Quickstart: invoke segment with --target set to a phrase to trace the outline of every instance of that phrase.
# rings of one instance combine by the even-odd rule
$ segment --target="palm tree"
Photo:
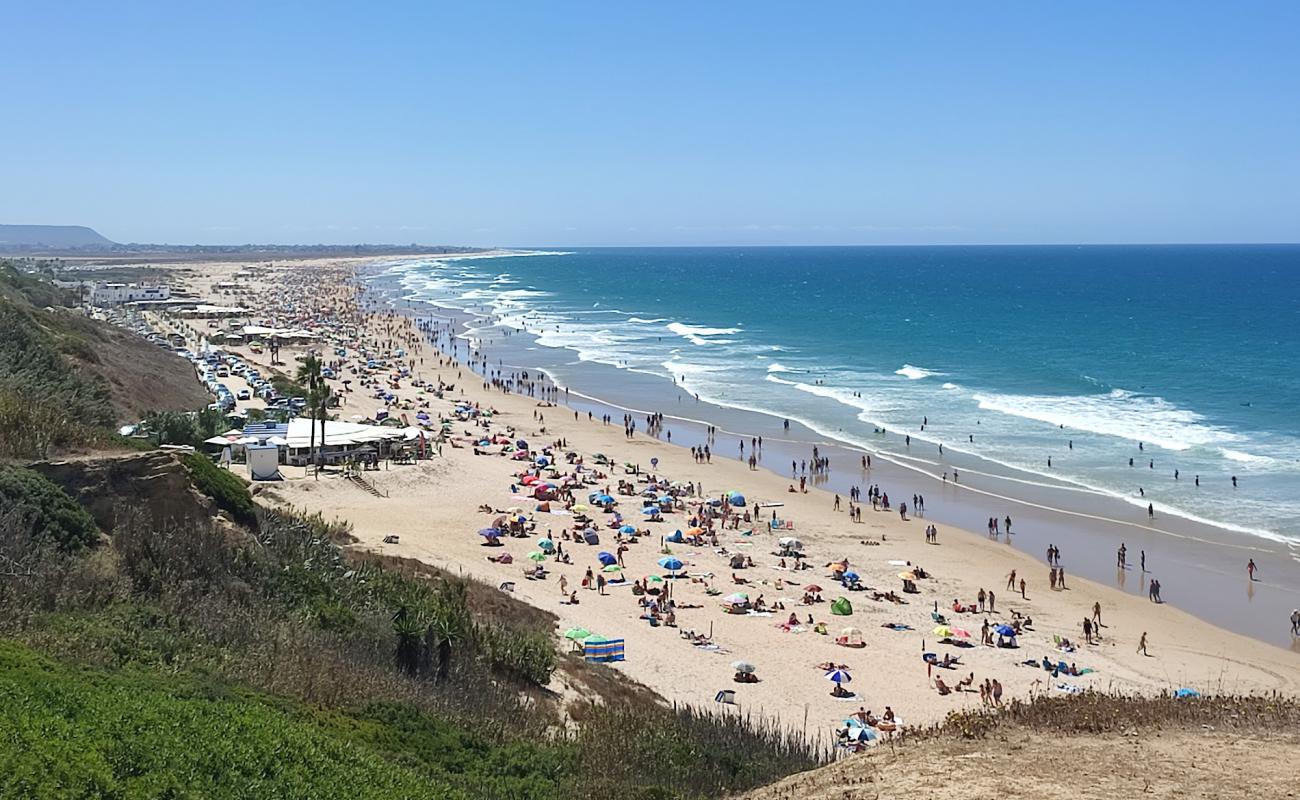
[[[320,359],[316,355],[309,354],[302,361],[296,373],[296,381],[307,388],[307,409],[310,415],[316,407],[314,402],[319,387],[323,382]],[[309,452],[315,455],[316,451],[316,429],[314,421],[311,426]]]
[[[318,478],[322,464],[322,456],[325,440],[326,422],[328,418],[327,410],[333,395],[329,386],[323,379],[319,382],[313,397],[315,401],[313,405],[314,415],[320,425],[320,432],[319,447],[317,451],[316,473]],[[313,422],[313,431],[314,433],[315,422]]]

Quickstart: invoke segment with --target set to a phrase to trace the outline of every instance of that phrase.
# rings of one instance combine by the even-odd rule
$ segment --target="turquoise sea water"
[[[797,420],[826,436],[893,456],[938,473],[938,445],[982,458],[986,468],[1025,483],[1061,483],[1258,536],[1300,542],[1300,246],[699,248],[605,249],[465,260],[407,260],[388,266],[408,297],[483,314],[477,334],[488,339],[504,325],[535,335],[537,362],[562,384],[580,382],[584,364],[593,362],[659,376],[716,403]],[[880,427],[913,440],[877,435]]]

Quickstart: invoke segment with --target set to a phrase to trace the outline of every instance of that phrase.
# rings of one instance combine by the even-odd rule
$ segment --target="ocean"
[[[471,337],[507,365],[544,369],[559,385],[649,411],[643,392],[620,391],[609,370],[625,370],[631,385],[675,387],[714,405],[792,420],[820,435],[936,477],[951,470],[984,477],[1006,493],[1045,492],[1085,509],[1093,498],[1127,503],[1144,519],[1146,509],[1289,545],[1300,545],[1300,245],[1144,246],[637,248],[530,251],[527,255],[449,260],[407,259],[386,265],[384,275],[401,286],[402,297],[474,314]]]

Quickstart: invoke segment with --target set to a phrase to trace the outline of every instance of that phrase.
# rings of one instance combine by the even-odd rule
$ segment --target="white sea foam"
[[[949,382],[945,382],[941,388],[948,390],[955,390],[960,388],[959,386],[953,383]]]
[[[679,322],[673,322],[665,326],[668,330],[679,336],[687,339],[696,345],[702,346],[733,341],[734,340],[721,340],[711,339],[707,337],[725,336],[740,333],[740,328],[715,328],[691,325]]]
[[[940,376],[945,373],[942,373],[911,365],[906,363],[902,368],[896,370],[894,374],[903,376],[911,380],[918,380],[934,376]]]
[[[668,318],[653,318],[649,319],[633,316],[628,319],[628,322],[639,324],[655,324],[669,321]]]
[[[1242,436],[1205,422],[1201,415],[1187,409],[1180,408],[1160,397],[1136,394],[1118,388],[1105,395],[1058,396],[996,394],[978,394],[974,397],[981,409],[1038,421],[1067,428],[1148,443],[1173,451],[1181,451],[1200,445],[1219,445],[1240,441]]]
[[[1286,463],[1274,458],[1221,447],[1218,452],[1226,459],[1239,463],[1262,468],[1274,468],[1287,466]]]

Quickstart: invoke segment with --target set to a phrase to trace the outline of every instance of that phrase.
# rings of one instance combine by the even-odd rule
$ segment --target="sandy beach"
[[[588,401],[554,405],[492,387],[465,365],[439,353],[406,315],[364,312],[354,274],[359,261],[323,260],[259,268],[234,297],[252,309],[247,321],[270,325],[315,323],[326,362],[335,347],[347,348],[341,372],[354,382],[343,395],[337,418],[372,417],[383,404],[363,382],[356,349],[368,346],[374,358],[399,347],[414,379],[455,386],[440,399],[402,378],[389,409],[452,418],[456,404],[494,410],[489,422],[455,419],[437,458],[365,472],[378,497],[331,470],[317,479],[301,468],[285,467],[283,483],[264,485],[263,498],[351,521],[360,546],[424,561],[496,584],[513,583],[514,596],[560,615],[557,639],[570,625],[626,641],[627,660],[615,667],[673,701],[712,705],[720,690],[734,690],[740,712],[777,717],[791,727],[829,731],[859,706],[881,715],[887,706],[907,724],[926,724],[982,701],[976,688],[987,680],[1001,683],[1002,699],[1092,687],[1152,694],[1188,686],[1203,692],[1300,692],[1300,655],[1207,623],[1177,608],[1069,575],[1067,589],[1050,588],[1046,561],[976,532],[939,523],[936,543],[927,542],[925,517],[897,513],[900,499],[912,506],[912,489],[887,470],[877,477],[836,453],[836,475],[854,474],[863,486],[875,483],[894,500],[888,512],[860,504],[861,522],[850,519],[848,499],[809,485],[807,492],[792,491],[789,476],[750,467],[728,443],[700,464],[689,449],[644,435],[644,419],[629,439],[618,416],[605,425]],[[587,569],[600,570],[597,552],[617,550],[606,515],[594,513],[601,544],[594,546],[563,540],[574,520],[558,501],[547,514],[524,492],[518,475],[527,463],[501,454],[497,445],[476,456],[473,441],[492,435],[527,440],[533,452],[554,445],[560,475],[574,473],[564,454],[574,452],[586,465],[591,488],[574,489],[580,503],[593,488],[608,489],[626,520],[647,533],[623,553],[627,582],[598,591],[580,587]],[[744,493],[747,512],[759,504],[762,518],[717,532],[718,545],[661,544],[661,538],[688,527],[693,501],[734,490]],[[656,563],[667,554],[682,560],[688,578],[671,579],[677,626],[650,626],[629,584],[666,571]],[[661,522],[644,522],[638,497],[618,494],[619,480],[643,481],[645,474],[703,488]],[[477,532],[514,505],[523,508],[533,529],[526,538],[503,538],[504,547],[486,548]],[[232,281],[239,264],[183,264],[188,285],[202,296],[221,296],[213,285]],[[543,535],[562,542],[572,564],[547,560],[550,576],[535,582],[522,574]],[[1010,649],[981,644],[981,626],[1013,623],[1015,614],[1033,619]],[[784,609],[741,616],[725,612],[720,599],[738,590]],[[852,698],[835,698],[820,663],[847,666]],[[841,590],[827,565],[844,560],[871,591]],[[800,539],[809,569],[793,571],[794,559],[775,554],[782,536]],[[1082,625],[1096,603],[1102,612],[1099,643],[1085,645]],[[977,607],[980,590],[996,594],[996,609],[955,614],[952,601]],[[754,664],[759,683],[735,683],[731,664],[739,659]],[[954,630],[958,645],[940,644],[933,613],[936,607]],[[1046,658],[1091,672],[1054,676],[1036,664]],[[834,639],[848,626],[861,631],[862,648],[837,646]],[[931,577],[916,579],[917,593],[904,594],[900,574],[918,567]],[[953,686],[973,674],[972,690],[940,695],[933,678]],[[959,659],[952,669],[932,667],[921,658],[927,652]],[[290,375],[305,347],[285,348],[279,354]],[[238,347],[228,349],[269,369],[269,356]],[[852,615],[832,615],[830,602],[841,596],[851,601]],[[820,585],[823,603],[799,604],[809,584]],[[688,631],[711,635],[712,648],[698,647],[682,636]],[[766,523],[773,511],[791,526],[776,533]],[[872,600],[873,592],[898,592],[904,603]],[[734,571],[728,561],[737,552],[754,564]],[[562,605],[561,578],[580,602]],[[213,329],[186,321],[195,340]],[[596,453],[608,454],[614,467],[595,467]],[[487,560],[504,552],[514,557],[510,565]],[[1075,643],[1073,652],[1057,648],[1058,636]],[[469,348],[462,342],[456,352],[464,362]],[[1137,652],[1145,632],[1148,654]],[[800,624],[783,627],[793,613]]]

